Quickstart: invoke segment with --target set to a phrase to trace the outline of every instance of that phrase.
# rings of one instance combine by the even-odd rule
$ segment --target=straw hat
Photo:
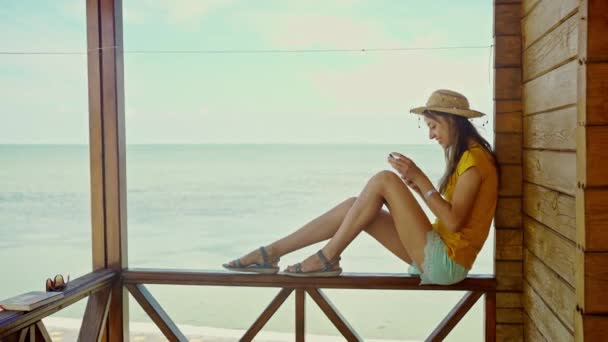
[[[427,101],[426,106],[414,108],[410,110],[411,113],[422,114],[427,111],[436,111],[461,116],[467,118],[475,118],[484,116],[486,114],[470,109],[468,100],[464,95],[450,90],[441,89],[433,92]]]

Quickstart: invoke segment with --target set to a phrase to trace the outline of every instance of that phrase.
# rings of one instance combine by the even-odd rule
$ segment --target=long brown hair
[[[449,114],[441,112],[431,111],[427,111],[423,114],[427,117],[437,121],[439,117],[444,118],[449,125],[449,132],[452,144],[445,149],[446,169],[440,181],[440,193],[444,193],[447,188],[450,178],[456,169],[458,163],[463,154],[469,147],[470,140],[472,140],[479,144],[492,157],[492,161],[496,168],[498,174],[499,171],[496,157],[489,142],[481,136],[477,130],[467,118],[461,116]]]

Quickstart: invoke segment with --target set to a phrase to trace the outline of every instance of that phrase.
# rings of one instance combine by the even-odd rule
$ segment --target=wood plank
[[[530,150],[525,150],[523,156],[523,178],[527,181],[574,196],[576,192],[576,153],[572,152],[561,152],[545,150],[546,151]]]
[[[535,325],[531,318],[525,312],[523,313],[524,319],[524,340],[526,341],[537,342],[547,342],[547,341],[544,336],[543,336]]]
[[[499,308],[522,308],[521,299],[521,292],[496,292],[496,306]]]
[[[522,99],[522,79],[521,68],[506,68],[495,68],[495,73],[494,99],[503,100]]]
[[[523,111],[524,115],[563,108],[569,105],[577,104],[577,81],[578,61],[571,61],[546,74],[543,75],[523,85]]]
[[[495,3],[494,8],[494,36],[507,35],[520,35],[521,31],[520,18],[521,4],[517,3],[501,4]]]
[[[296,289],[295,302],[295,338],[296,342],[304,342],[305,334],[305,290],[301,289]]]
[[[507,133],[511,132],[520,133],[522,132],[522,112],[510,112],[512,113],[497,114],[494,118],[494,131],[497,133]]]
[[[523,109],[522,102],[521,100],[506,100],[494,99],[494,101],[495,113],[498,114],[513,113],[517,112],[521,113]]]
[[[363,341],[363,340],[340,313],[329,299],[320,289],[312,288],[305,290],[317,304],[319,307],[347,341]]]
[[[574,316],[576,309],[576,296],[574,288],[565,281],[556,273],[545,265],[539,259],[526,250],[524,262],[524,277],[529,284],[559,318],[570,330],[574,330]]]
[[[521,196],[522,192],[522,165],[501,165],[500,168],[499,196]]]
[[[496,274],[496,280],[497,282],[496,289],[500,291],[505,290],[511,290],[518,291],[522,289],[523,266],[521,261],[505,261],[497,260],[495,264],[496,268],[495,272]]]
[[[577,209],[576,213],[577,228],[578,226],[576,242],[587,252],[604,252],[608,251],[608,189],[603,188],[593,189],[581,189],[577,189],[576,203]]]
[[[293,289],[287,288],[283,288],[265,309],[256,320],[245,333],[239,341],[252,341],[257,334],[272,317],[280,307],[293,291]]]
[[[522,313],[522,309],[516,308],[498,308],[496,312],[497,323],[523,323]]]
[[[89,297],[79,332],[78,341],[101,341],[104,332],[110,303],[110,287],[89,295]]]
[[[579,67],[579,78],[580,88],[579,93],[578,120],[581,124],[590,125],[608,125],[608,99],[606,95],[608,91],[608,63],[587,63]]]
[[[567,238],[572,242],[576,242],[576,215],[575,198],[571,196],[544,188],[530,183],[524,183],[523,209],[524,213],[556,231]]]
[[[576,130],[577,110],[576,106],[573,106],[540,114],[525,116],[523,119],[523,146],[527,148],[549,149],[562,150],[576,150]]]
[[[582,47],[580,57],[588,62],[601,61],[608,61],[608,39],[606,33],[608,30],[608,3],[604,0],[586,0],[581,2],[580,11],[580,16],[586,19],[580,23],[582,33],[580,37]]]
[[[101,46],[99,41],[98,0],[88,0],[86,5],[87,27],[87,47],[89,51],[87,58],[87,63],[89,122],[89,138],[91,209],[92,247],[92,262],[94,271],[106,268],[105,233],[104,186],[103,165],[103,128],[101,96],[101,59],[97,49]]]
[[[571,286],[575,286],[575,254],[576,248],[575,244],[554,232],[549,228],[525,216],[524,221],[524,243],[528,250],[554,271],[568,282]]]
[[[524,49],[526,49],[538,39],[558,25],[570,16],[575,14],[578,9],[579,1],[577,0],[543,0],[529,12],[527,16],[522,19],[522,32]]]
[[[495,258],[497,260],[523,260],[523,231],[520,229],[496,229]]]
[[[524,282],[523,291],[523,305],[526,312],[534,324],[546,339],[553,342],[566,341],[573,341],[573,332],[569,330],[564,326],[550,309],[546,305],[527,282]]]
[[[522,65],[522,51],[521,44],[522,46],[521,36],[518,35],[514,36],[496,36],[494,39],[495,50],[494,59],[494,65],[496,68],[501,67],[518,67]]]
[[[523,324],[496,324],[496,341],[501,342],[521,342],[523,338]]]
[[[464,316],[477,301],[481,297],[482,293],[480,292],[474,292],[468,291],[461,299],[424,341],[442,341]]]
[[[600,315],[587,315],[577,311],[576,316],[576,329],[575,333],[577,341],[605,341],[608,334],[608,316]]]
[[[495,153],[497,157],[499,164],[522,164],[522,134],[518,133],[495,133]]]
[[[191,285],[230,286],[289,288],[301,288],[305,289],[310,287],[325,288],[358,289],[393,289],[457,291],[470,290],[488,291],[496,289],[496,281],[493,275],[470,274],[461,282],[449,286],[430,284],[420,285],[420,277],[405,273],[358,273],[344,272],[338,277],[310,278],[302,278],[292,277],[281,274],[270,275],[248,274],[220,271],[183,270],[167,269],[130,268],[121,273],[125,284],[142,284]]]
[[[160,304],[143,284],[127,284],[126,286],[133,297],[161,331],[166,338],[171,341],[187,341],[187,339]]]
[[[608,297],[605,295],[608,288],[608,253],[600,252],[585,252],[581,250],[577,250],[576,255],[577,270],[576,279],[576,284],[577,306],[586,314],[608,314]]]
[[[554,68],[570,59],[576,58],[578,50],[578,30],[579,20],[578,16],[572,16],[552,31],[540,39],[526,50],[523,55],[524,66],[523,71],[523,80],[526,82]]]
[[[606,175],[608,172],[608,165],[606,162],[608,159],[608,126],[581,126],[577,128],[577,139],[579,140],[577,154],[577,180],[583,187],[608,186],[608,179]],[[608,77],[606,81],[608,87]]]
[[[516,228],[521,229],[522,221],[522,198],[503,197],[499,197],[498,199],[494,222],[496,229],[511,228]]]

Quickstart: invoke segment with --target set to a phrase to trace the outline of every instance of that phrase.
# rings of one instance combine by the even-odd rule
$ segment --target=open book
[[[50,302],[63,298],[63,292],[58,292],[31,291],[8,299],[0,300],[0,305],[4,310],[25,311],[30,311],[35,309]]]

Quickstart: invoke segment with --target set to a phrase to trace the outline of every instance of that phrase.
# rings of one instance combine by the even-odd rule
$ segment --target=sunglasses
[[[48,292],[57,291],[61,291],[65,289],[70,279],[69,273],[67,276],[67,280],[64,280],[64,278],[61,274],[57,274],[53,279],[49,278],[47,278],[46,283],[46,291]]]

